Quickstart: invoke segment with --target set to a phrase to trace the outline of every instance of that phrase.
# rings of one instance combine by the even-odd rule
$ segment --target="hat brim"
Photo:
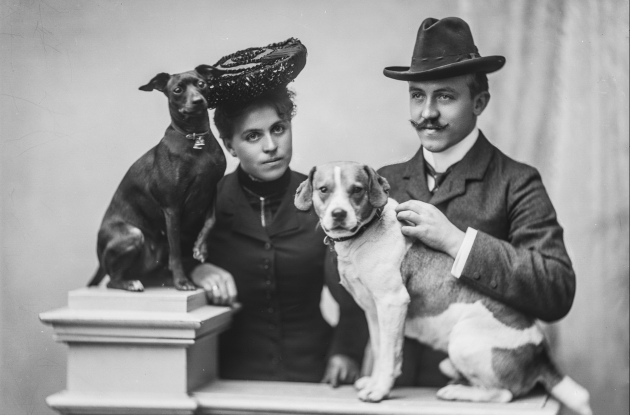
[[[458,62],[423,71],[411,71],[409,66],[404,67],[400,66],[388,67],[383,70],[383,74],[387,77],[398,80],[407,81],[421,81],[447,78],[480,72],[487,73],[491,73],[500,70],[504,65],[506,61],[505,57],[501,56],[487,56]]]

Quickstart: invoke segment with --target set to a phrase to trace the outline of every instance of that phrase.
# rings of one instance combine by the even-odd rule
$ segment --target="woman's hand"
[[[232,305],[236,300],[237,292],[233,277],[229,272],[215,265],[208,263],[204,263],[197,266],[192,273],[191,278],[196,285],[206,291],[207,298],[211,304],[220,305]]]
[[[464,239],[465,233],[452,224],[440,210],[433,205],[419,201],[411,200],[400,204],[396,208],[397,216],[398,220],[409,223],[408,226],[403,226],[401,230],[404,235],[414,237],[420,240],[431,248],[444,252],[454,258],[459,250]]]
[[[325,374],[321,382],[331,384],[332,387],[336,387],[342,384],[352,384],[358,379],[360,372],[359,365],[351,358],[344,355],[338,354],[331,357],[328,362]]]

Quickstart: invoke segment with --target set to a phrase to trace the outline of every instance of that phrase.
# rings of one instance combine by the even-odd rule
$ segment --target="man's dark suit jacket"
[[[575,276],[563,240],[563,230],[558,223],[554,209],[536,169],[510,159],[490,143],[481,132],[476,143],[460,162],[456,164],[435,194],[431,194],[427,186],[422,148],[408,162],[382,167],[378,173],[387,179],[391,187],[390,197],[401,203],[410,200],[419,200],[436,206],[456,226],[464,232],[469,226],[479,231],[462,273],[460,281],[522,312],[544,321],[555,321],[565,316],[571,307],[575,291]]]

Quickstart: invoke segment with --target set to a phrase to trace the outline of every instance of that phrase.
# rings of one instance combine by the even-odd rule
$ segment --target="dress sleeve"
[[[366,318],[364,312],[357,304],[352,297],[340,283],[340,279],[337,267],[337,261],[336,254],[327,249],[325,261],[325,282],[335,300],[339,306],[339,321],[335,329],[331,346],[329,352],[329,356],[340,354],[353,358],[360,366],[363,361],[363,357],[365,349],[369,336]]]
[[[538,319],[549,322],[558,320],[566,316],[572,305],[575,293],[575,275],[563,241],[563,229],[558,223],[554,209],[538,173],[534,168],[519,176],[507,191],[507,212],[509,223],[509,236],[506,242],[481,231],[478,231],[462,273],[460,279],[492,297]]]

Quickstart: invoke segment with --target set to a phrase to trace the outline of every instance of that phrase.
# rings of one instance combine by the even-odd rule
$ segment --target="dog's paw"
[[[393,382],[387,381],[379,381],[377,377],[370,377],[366,376],[356,381],[354,385],[357,390],[358,388],[358,395],[359,399],[365,402],[372,402],[374,403],[379,402],[386,398],[389,394],[393,385]]]
[[[364,389],[365,388],[372,383],[372,378],[369,376],[365,376],[360,378],[354,383],[354,385],[355,389],[360,390]]]
[[[509,402],[513,399],[513,395],[509,390],[503,389],[490,389],[460,384],[450,384],[438,390],[436,396],[440,399],[453,401],[454,400],[478,402],[490,402],[505,403]]]
[[[178,280],[174,281],[174,285],[177,290],[186,291],[193,291],[197,289],[198,287],[192,283],[192,282],[187,279],[180,279],[182,280]]]
[[[367,387],[363,389],[358,392],[358,396],[361,401],[375,403],[379,402],[386,398],[391,390],[391,388],[384,386],[380,385],[376,385],[373,387]]]
[[[120,289],[128,291],[136,292],[140,292],[144,291],[144,287],[142,283],[138,280],[116,280],[118,281],[111,280],[107,285],[108,288]]]

